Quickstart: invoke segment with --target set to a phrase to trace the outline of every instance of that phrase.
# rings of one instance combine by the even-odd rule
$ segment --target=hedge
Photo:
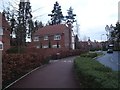
[[[57,53],[52,54],[54,55],[46,55],[46,53],[40,52],[35,52],[19,54],[14,54],[13,51],[11,55],[9,51],[9,54],[4,53],[2,59],[3,71],[2,69],[3,84],[3,88],[7,86],[9,84],[14,81],[18,78],[19,78],[23,75],[32,70],[38,67],[43,64],[49,63],[49,60],[52,59],[57,59],[64,58],[70,56],[79,55],[83,52],[85,51],[77,50],[72,50],[68,51],[63,51],[59,52],[59,55],[57,55]]]
[[[29,54],[4,54],[3,57],[2,62],[3,60],[2,65],[2,70],[3,68],[2,72],[3,82],[3,87],[12,82],[26,73],[35,68],[39,66],[43,63],[44,63],[44,58],[41,56],[37,54],[33,53]]]

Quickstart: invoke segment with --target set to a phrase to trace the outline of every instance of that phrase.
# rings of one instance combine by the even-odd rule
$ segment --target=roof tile
[[[39,28],[38,31],[35,32],[34,35],[48,35],[46,34],[51,35],[57,34],[64,33],[64,30],[69,28],[64,24],[57,24],[59,25],[54,25],[46,26],[42,28]]]

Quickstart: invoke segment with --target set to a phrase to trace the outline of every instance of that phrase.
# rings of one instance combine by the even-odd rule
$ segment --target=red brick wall
[[[10,32],[8,30],[4,29],[3,31],[3,35],[2,39],[3,43],[3,50],[4,48],[3,52],[4,52],[8,49],[10,48]]]
[[[10,48],[10,32],[8,31],[10,28],[9,24],[6,19],[2,14],[1,12],[0,15],[0,27],[2,27],[3,31],[2,41],[3,43],[3,52],[4,52],[8,49]]]
[[[66,48],[70,48],[71,40],[71,33],[69,29],[70,28],[65,27],[67,28],[64,30],[65,37],[64,35],[64,44]]]
[[[49,42],[50,40],[51,46],[53,45],[57,45],[57,41],[58,42],[62,49],[67,49],[65,48],[70,49],[71,45],[71,35],[70,28],[69,28],[65,26],[60,30],[64,31],[61,33],[59,29],[61,27],[58,27],[58,32],[54,30],[55,31],[54,34],[51,35],[50,33],[51,36],[47,36],[49,37],[49,40],[45,40],[44,41],[45,31],[44,34],[41,34],[42,32],[39,34],[36,35],[39,36],[40,36],[40,40],[36,42],[34,42],[34,36],[37,34],[33,35],[32,42],[27,46],[32,47],[41,46],[42,43],[42,46],[47,45],[49,46]],[[61,36],[61,40],[54,40],[54,36],[55,34],[59,34],[59,32]],[[47,31],[46,33],[48,33]]]
[[[44,40],[43,36],[42,39],[41,37],[39,41],[35,42],[32,40],[32,42],[27,45],[30,47],[36,47],[36,46],[41,44],[42,42],[42,45],[49,45],[49,42],[50,40],[51,46],[53,45],[56,45],[58,41],[59,45],[61,45],[61,48],[64,49],[69,47],[65,47],[65,43],[68,43],[69,45],[69,41],[67,40],[66,41],[68,42],[65,42],[65,39],[69,39],[67,38],[69,37],[66,38],[64,34],[63,35],[62,33],[61,38],[60,40],[54,40],[54,36],[49,37],[49,40],[45,40]]]

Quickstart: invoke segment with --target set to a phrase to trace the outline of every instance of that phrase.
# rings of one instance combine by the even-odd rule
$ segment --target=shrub
[[[84,57],[88,57],[93,58],[98,56],[97,53],[93,52],[89,52],[89,53],[82,54],[79,56]]]
[[[2,64],[3,66],[2,70],[3,68],[2,74],[3,72],[3,87],[12,82],[26,73],[37,67],[41,65],[41,64],[44,60],[45,59],[41,56],[35,53],[30,53],[32,54],[4,54],[3,56],[3,60]]]
[[[21,54],[16,53],[18,52],[18,48],[16,47],[14,47],[10,49],[7,52],[7,54],[4,53],[2,58],[3,62],[2,61],[3,65],[3,75],[2,73],[3,81],[3,87],[4,87],[12,82],[23,75],[35,68],[40,66],[41,64],[45,64],[49,63],[50,58],[51,59],[55,59],[64,58],[69,56],[80,55],[82,51],[83,52],[85,51],[77,50],[71,50],[59,51],[59,53],[60,53],[58,57],[56,54],[56,52],[49,55],[46,54],[44,50],[44,54],[42,49],[42,53],[40,50],[36,50],[35,52],[35,49],[27,50],[25,54],[24,52],[24,48],[21,48]]]
[[[16,47],[12,47],[5,52],[7,53],[15,53],[13,54],[18,53],[24,53],[24,48],[22,47],[20,48]]]

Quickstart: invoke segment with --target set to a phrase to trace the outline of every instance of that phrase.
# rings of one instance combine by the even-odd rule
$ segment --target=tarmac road
[[[120,52],[115,51],[112,53],[108,53],[104,51],[103,52],[105,55],[97,59],[98,61],[108,67],[109,67],[114,71],[120,71]]]

